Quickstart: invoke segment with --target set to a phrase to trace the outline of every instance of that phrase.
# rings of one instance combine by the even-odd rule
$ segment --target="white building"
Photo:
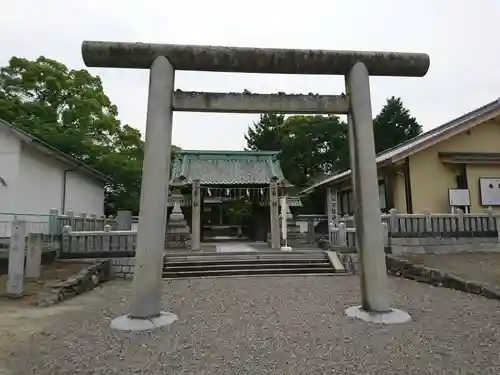
[[[56,209],[60,212],[71,210],[76,213],[103,214],[104,206],[104,185],[110,180],[106,176],[36,138],[29,135],[0,119],[0,221],[7,221],[9,214],[23,214],[42,215],[49,214],[51,209]]]

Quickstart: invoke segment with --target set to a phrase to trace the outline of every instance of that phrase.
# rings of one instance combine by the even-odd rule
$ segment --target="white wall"
[[[20,159],[20,140],[17,138],[3,131],[0,131],[0,176],[5,182],[7,186],[0,185],[0,212],[14,212],[16,208],[16,200],[17,182]]]
[[[19,167],[18,183],[17,206],[16,212],[25,213],[48,214],[51,209],[57,208],[61,213],[64,205],[65,211],[72,210],[76,213],[89,213],[102,214],[104,207],[104,184],[95,180],[50,156],[29,146],[23,146],[21,153]],[[63,204],[63,198],[64,190],[66,198]],[[70,170],[65,177],[65,170]],[[66,190],[64,188],[66,177]]]
[[[90,178],[78,171],[67,172],[66,181],[66,210],[72,210],[76,213],[96,214],[100,215],[104,213],[104,184]]]
[[[52,208],[62,209],[63,174],[64,165],[53,158],[31,147],[23,145],[21,149],[18,177],[18,187],[17,196],[16,213],[48,214]]]
[[[0,176],[5,182],[7,186],[3,186],[0,180],[0,237],[10,237],[10,224],[16,217],[7,213],[25,214],[17,217],[28,222],[27,230],[31,232],[48,232],[48,215],[51,209],[56,208],[62,213],[65,170],[73,168],[41,151],[22,143],[19,139],[0,127]],[[86,174],[79,171],[66,172],[66,195],[65,210],[72,210],[76,213],[102,214],[104,207],[104,184],[91,178]]]

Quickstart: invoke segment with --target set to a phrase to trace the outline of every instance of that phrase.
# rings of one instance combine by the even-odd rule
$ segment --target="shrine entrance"
[[[205,196],[203,203],[203,210],[201,214],[202,229],[201,234],[201,238],[203,242],[230,240],[250,240],[248,228],[248,219],[252,213],[252,203],[245,200],[236,199],[228,201],[216,198],[212,198]]]
[[[171,323],[172,315],[160,311],[160,297],[162,285],[162,269],[167,202],[172,136],[173,111],[240,113],[328,114],[348,114],[350,157],[356,207],[356,241],[360,258],[361,305],[346,309],[346,314],[368,321],[389,322],[402,322],[411,319],[408,314],[391,308],[381,226],[369,76],[392,76],[423,77],[429,69],[430,59],[427,54],[415,53],[282,49],[212,46],[85,41],[82,45],[82,55],[86,66],[137,69],[149,69],[150,77],[140,207],[141,224],[138,231],[130,313],[114,320],[113,326],[127,330],[130,326],[154,327]],[[343,75],[346,83],[345,94],[333,95],[272,94],[185,92],[174,89],[175,70],[248,73]],[[272,247],[279,248],[280,238],[278,216],[278,185],[274,180],[269,186]],[[193,219],[193,240],[199,241],[200,214],[200,179],[193,184]]]
[[[272,186],[276,188],[279,196],[286,196],[291,185],[284,176],[277,158],[279,152],[269,151],[212,151],[184,150],[176,154],[173,164],[170,182],[171,196],[182,202],[182,212],[194,234],[197,228],[193,228],[197,221],[195,207],[196,203],[192,198],[192,183],[199,180],[200,209],[199,216],[200,241],[205,242],[228,240],[238,240],[267,241],[268,235],[271,231],[270,194]],[[288,197],[289,206],[296,207],[302,205],[297,197]],[[199,249],[195,239],[192,245],[192,249]]]

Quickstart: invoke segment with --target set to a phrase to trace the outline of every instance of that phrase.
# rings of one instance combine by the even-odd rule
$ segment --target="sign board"
[[[481,200],[481,204],[484,206],[496,206],[500,205],[500,178],[480,178],[479,181]]]
[[[449,204],[451,207],[462,206],[470,206],[470,193],[468,189],[449,189]]]

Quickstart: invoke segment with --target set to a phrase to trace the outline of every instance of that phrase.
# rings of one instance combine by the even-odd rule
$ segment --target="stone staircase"
[[[168,278],[195,277],[238,276],[252,276],[259,275],[263,276],[278,275],[332,275],[346,272],[335,253],[319,251],[295,252],[268,251],[262,252],[243,252],[202,252],[189,254],[185,252],[181,253],[167,253],[164,258],[163,277]]]

